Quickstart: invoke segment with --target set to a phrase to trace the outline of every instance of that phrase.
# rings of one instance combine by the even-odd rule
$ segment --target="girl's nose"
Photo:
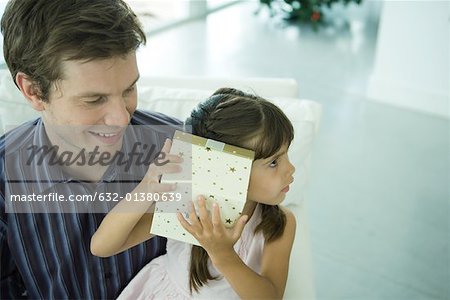
[[[292,163],[289,162],[288,172],[289,176],[292,176],[295,172],[296,168],[295,167]]]

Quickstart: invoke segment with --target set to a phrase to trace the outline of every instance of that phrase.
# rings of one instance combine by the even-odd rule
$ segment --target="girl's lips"
[[[293,183],[294,179],[292,177],[292,179],[288,186],[287,186],[280,192],[287,193],[289,190],[289,185]]]

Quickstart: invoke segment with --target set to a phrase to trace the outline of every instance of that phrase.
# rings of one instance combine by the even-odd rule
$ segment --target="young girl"
[[[214,204],[211,214],[205,209],[205,198],[198,197],[198,216],[191,206],[188,221],[179,213],[178,218],[182,226],[198,240],[202,247],[192,245],[168,239],[166,254],[155,259],[142,269],[123,291],[118,299],[189,299],[193,298],[248,299],[282,299],[284,292],[288,273],[289,259],[295,235],[296,224],[294,215],[286,208],[279,205],[284,199],[293,180],[294,166],[289,162],[287,151],[293,137],[293,126],[283,112],[273,104],[259,97],[247,94],[235,89],[224,88],[219,90],[193,110],[185,124],[192,126],[193,134],[256,151],[252,167],[246,203],[241,217],[232,229],[226,229],[220,220],[220,212],[218,206]],[[92,239],[91,248],[94,254],[102,256],[113,255],[151,237],[148,233],[152,217],[151,213],[140,213],[131,221],[127,220],[128,216],[112,210],[105,218]],[[168,155],[171,162],[163,171],[153,173],[153,180],[156,173],[176,172],[179,158]],[[169,151],[167,144],[164,151]]]

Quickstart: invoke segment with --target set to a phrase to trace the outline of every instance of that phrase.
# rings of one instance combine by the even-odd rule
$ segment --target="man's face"
[[[65,151],[72,151],[76,153],[84,149],[91,152],[97,145],[100,152],[107,152],[114,153],[121,148],[123,134],[136,108],[137,102],[137,95],[136,82],[139,76],[136,60],[135,51],[124,57],[119,56],[112,58],[89,61],[66,61],[62,63],[62,79],[51,89],[48,102],[44,103],[44,108],[42,115],[46,131],[52,144],[58,146]]]

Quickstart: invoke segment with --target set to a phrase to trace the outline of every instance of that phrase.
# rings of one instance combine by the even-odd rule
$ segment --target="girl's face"
[[[266,159],[259,159],[254,161],[251,172],[247,199],[257,202],[269,205],[276,205],[282,202],[289,190],[289,186],[294,180],[293,175],[295,168],[290,162],[287,154],[288,146],[284,145],[275,155]]]

